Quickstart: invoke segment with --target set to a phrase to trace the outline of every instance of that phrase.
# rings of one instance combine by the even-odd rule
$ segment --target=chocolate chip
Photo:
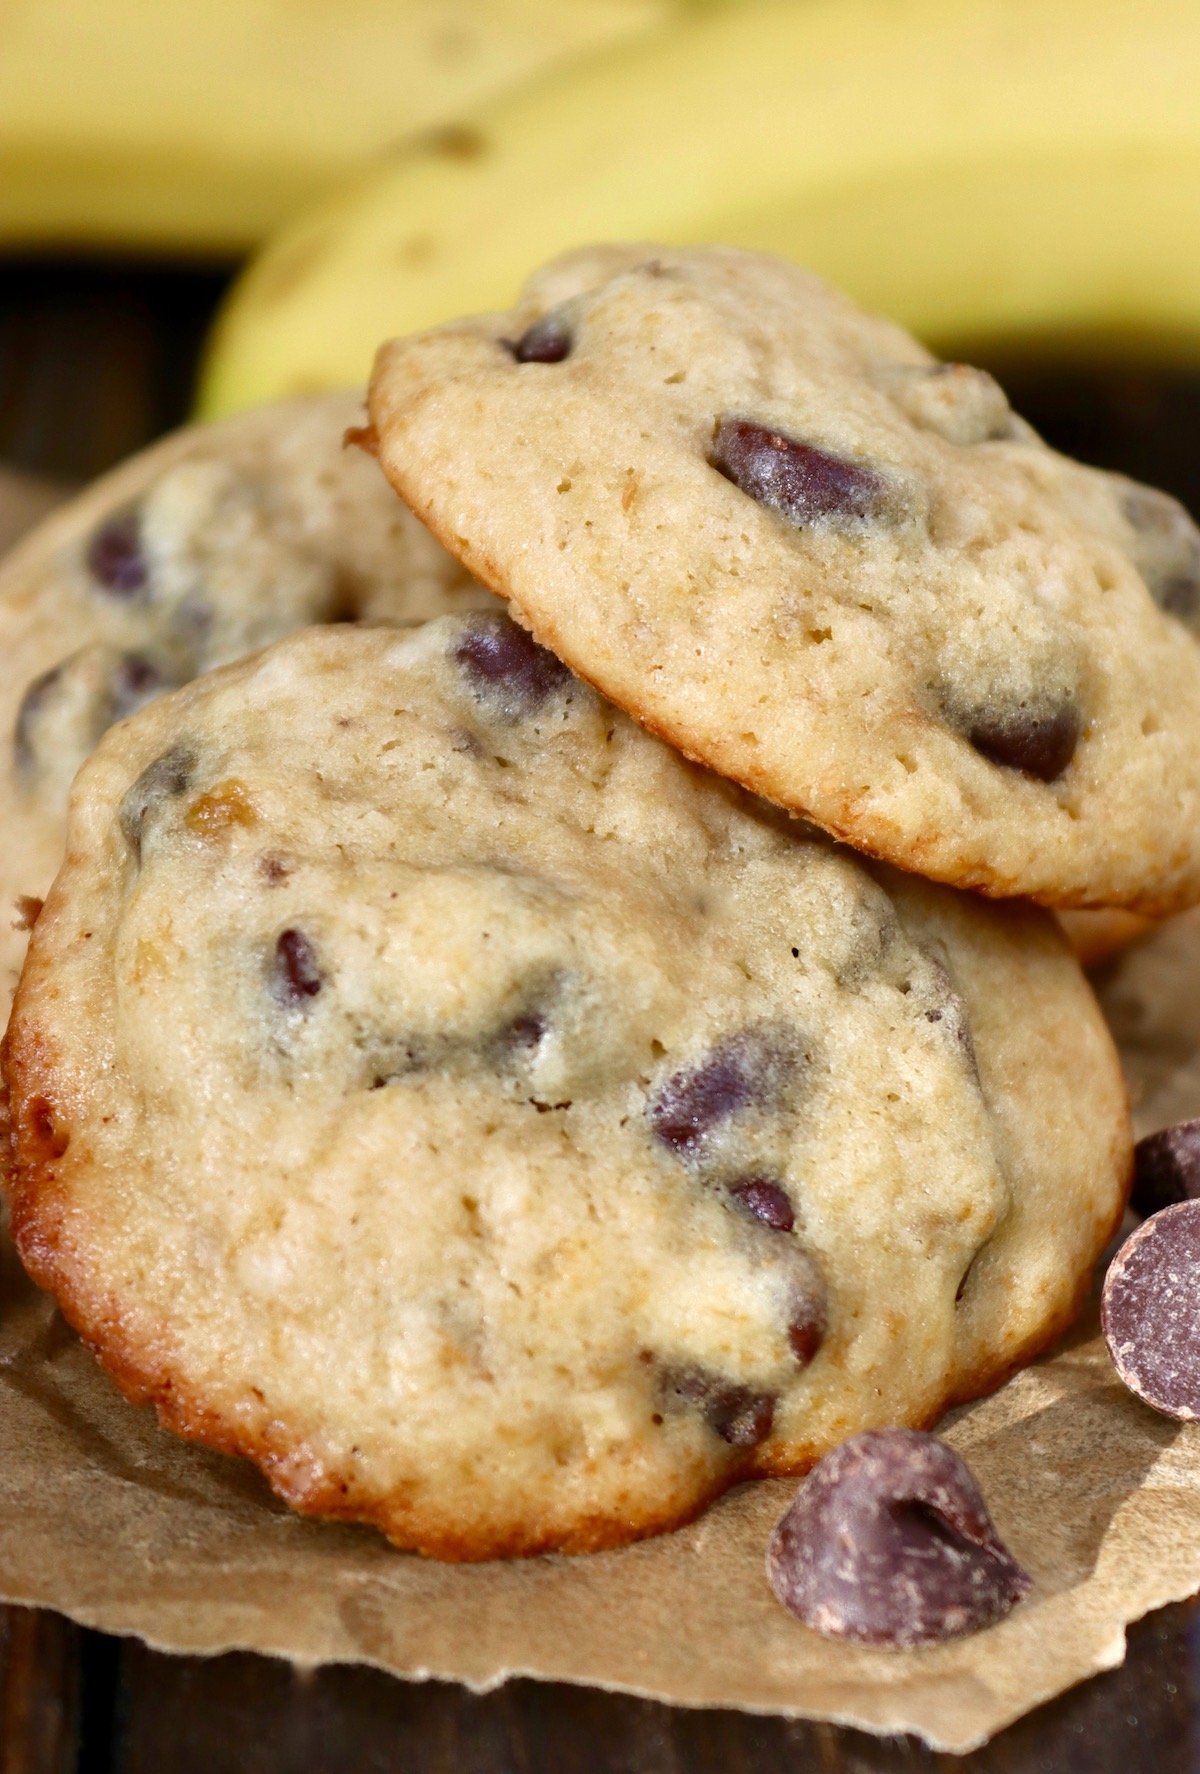
[[[684,1369],[671,1372],[666,1379],[668,1388],[698,1410],[706,1423],[724,1441],[735,1448],[753,1448],[769,1436],[773,1423],[775,1400],[774,1394],[757,1392],[698,1369]]]
[[[477,688],[489,696],[506,718],[514,719],[535,709],[571,682],[570,670],[506,615],[500,612],[480,614],[470,620],[455,649],[455,656]]]
[[[793,1281],[787,1327],[788,1344],[795,1359],[802,1365],[809,1365],[823,1345],[827,1328],[826,1292],[822,1276],[815,1263],[799,1245],[793,1245],[791,1260]],[[795,1225],[794,1209],[790,1198],[780,1184],[765,1176],[750,1176],[728,1184],[728,1193],[742,1211],[774,1232],[791,1233]]]
[[[442,1063],[469,1062],[479,1056],[492,1070],[517,1081],[523,1095],[528,1083],[528,1074],[551,1027],[550,1015],[531,1004],[497,1027],[492,1034],[476,1041],[457,1039],[443,1044]],[[527,1098],[540,1113],[563,1105],[556,1103],[547,1104]],[[553,994],[558,981],[549,979],[543,984],[546,995]]]
[[[965,1001],[955,985],[948,968],[939,956],[925,951],[933,973],[937,997],[936,1002],[922,1012],[926,1021],[941,1026],[954,1044],[974,1077],[978,1080],[978,1063]]]
[[[729,1192],[736,1203],[750,1216],[777,1231],[792,1232],[794,1225],[794,1210],[789,1196],[779,1184],[765,1177],[755,1176],[730,1184]]]
[[[1131,1209],[1144,1218],[1185,1200],[1200,1198],[1200,1118],[1170,1126],[1140,1140],[1134,1148],[1134,1178],[1130,1201]]]
[[[818,1287],[805,1288],[794,1297],[788,1329],[788,1341],[793,1356],[803,1366],[807,1366],[816,1356],[823,1344],[827,1328],[827,1318],[823,1291],[818,1291],[819,1281],[814,1270],[814,1280],[818,1281]]]
[[[708,1134],[720,1124],[751,1107],[772,1108],[794,1072],[795,1060],[769,1029],[747,1029],[718,1043],[698,1065],[675,1072],[661,1085],[649,1105],[648,1114],[656,1138],[686,1160],[699,1155]]]
[[[1023,772],[1045,782],[1052,782],[1062,775],[1072,760],[1081,731],[1081,717],[1073,703],[1066,703],[1046,712],[1022,707],[1013,710],[988,709],[976,715],[967,734],[972,746],[992,763]]]
[[[834,520],[860,525],[881,514],[890,503],[893,489],[883,475],[860,463],[843,458],[746,419],[727,416],[719,420],[709,461],[711,465],[748,495],[798,525]]]
[[[1120,1247],[1107,1270],[1102,1296],[1101,1325],[1118,1376],[1135,1394],[1161,1413],[1188,1422],[1200,1416],[1200,1200],[1186,1200],[1149,1217]]]
[[[1155,590],[1155,601],[1164,612],[1177,618],[1184,626],[1195,627],[1200,610],[1200,579],[1178,575],[1160,581]]]
[[[111,724],[126,717],[154,696],[171,686],[171,682],[151,659],[140,653],[113,654],[110,649],[94,645],[70,656],[29,684],[19,706],[14,729],[14,752],[17,769],[28,776],[49,759],[58,764],[77,747],[75,762],[81,762]],[[38,734],[39,723],[57,701],[53,730],[47,739]]]
[[[122,799],[118,816],[121,830],[134,855],[140,860],[147,821],[168,801],[178,798],[187,790],[195,764],[195,755],[185,743],[174,746],[146,767]]]
[[[301,930],[291,927],[283,930],[276,939],[272,977],[273,990],[278,999],[285,1004],[298,1005],[318,994],[322,988],[323,978],[312,943]]]
[[[767,1556],[767,1577],[779,1601],[807,1625],[827,1636],[886,1647],[909,1648],[971,1633],[1003,1617],[1029,1590],[1032,1582],[999,1539],[973,1475],[963,1460],[937,1438],[902,1428],[864,1432],[837,1448],[812,1471],[772,1535]]]
[[[33,680],[26,689],[19,705],[14,726],[13,743],[16,768],[24,775],[32,774],[36,764],[36,749],[34,734],[37,721],[63,675],[67,661],[60,663]]]
[[[534,322],[516,342],[502,341],[518,363],[558,364],[569,356],[573,345],[572,337],[562,318],[551,312]]]
[[[1153,488],[1132,485],[1123,499],[1123,511],[1136,536],[1131,556],[1157,606],[1195,631],[1200,621],[1200,532],[1184,507],[1177,500]]]
[[[171,686],[172,682],[152,660],[141,654],[127,653],[122,655],[114,669],[111,680],[111,706],[107,725],[123,719]]]
[[[528,1052],[536,1048],[546,1035],[549,1025],[547,1019],[539,1013],[530,1011],[519,1015],[503,1029],[500,1039],[502,1045],[506,1051]]]
[[[86,564],[93,579],[109,594],[118,598],[129,599],[144,591],[149,580],[149,568],[141,546],[140,523],[136,509],[128,508],[113,515],[93,533],[86,552]]]

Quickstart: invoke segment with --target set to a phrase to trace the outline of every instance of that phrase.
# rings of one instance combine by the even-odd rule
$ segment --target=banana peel
[[[215,256],[243,251],[375,155],[410,133],[450,123],[459,111],[566,58],[639,34],[669,16],[681,0],[0,0],[0,242],[12,247],[85,246],[182,251]]]
[[[199,408],[210,417],[287,393],[362,382],[379,341],[469,311],[508,306],[528,270],[560,250],[598,240],[718,241],[773,251],[802,261],[938,345],[1000,336],[1103,335],[1200,356],[1200,7],[1195,0],[808,0],[763,0],[678,21],[624,49],[602,51],[459,118],[471,155],[449,154],[433,140],[414,144],[271,241],[235,287],[219,319],[203,373]]]

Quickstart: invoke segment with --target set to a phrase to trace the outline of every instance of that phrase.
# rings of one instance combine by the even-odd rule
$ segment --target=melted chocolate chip
[[[83,648],[29,684],[19,706],[14,729],[14,756],[19,771],[30,775],[40,763],[38,724],[55,699],[61,697],[71,725],[76,728],[81,757],[94,746],[112,723],[125,717],[170,686],[170,681],[152,660],[138,652],[113,655],[104,647]],[[51,748],[59,760],[65,745],[61,731],[52,734]]]
[[[508,1051],[527,1052],[536,1048],[546,1035],[549,1025],[547,1019],[537,1012],[530,1011],[518,1015],[504,1030],[501,1037],[502,1046]]]
[[[110,722],[115,722],[126,717],[171,686],[171,682],[152,660],[141,654],[128,653],[121,656],[112,674]]]
[[[1180,502],[1152,488],[1132,486],[1123,500],[1124,513],[1136,536],[1132,557],[1158,607],[1195,631],[1200,619],[1200,531]]]
[[[86,563],[91,576],[104,591],[116,598],[129,599],[144,591],[149,580],[149,568],[141,547],[140,524],[136,509],[128,508],[113,515],[94,532],[87,549]]]
[[[947,967],[939,956],[926,952],[937,982],[938,1002],[923,1012],[926,1021],[940,1025],[951,1038],[974,1077],[978,1080],[978,1064],[965,1001],[955,985]]]
[[[195,764],[195,755],[186,744],[179,744],[160,756],[145,769],[126,793],[121,802],[118,817],[122,832],[134,855],[140,860],[147,821],[167,802],[178,798],[187,790]]]
[[[972,746],[992,763],[1023,772],[1045,782],[1054,781],[1063,774],[1073,758],[1081,730],[1080,716],[1076,707],[1069,703],[1047,712],[1019,708],[1015,710],[986,710],[976,716],[967,735]]]
[[[746,494],[798,525],[834,520],[860,525],[882,514],[890,502],[892,490],[885,477],[873,469],[769,429],[750,420],[727,416],[719,420],[709,463]]]
[[[779,1184],[765,1177],[754,1176],[736,1182],[730,1186],[729,1193],[737,1204],[751,1217],[780,1232],[792,1232],[795,1220],[794,1211],[790,1197]]]
[[[674,1371],[667,1380],[669,1388],[691,1405],[697,1408],[710,1429],[729,1445],[738,1448],[752,1448],[767,1438],[773,1425],[775,1398],[773,1394],[757,1392],[698,1369]]]
[[[518,363],[558,364],[570,355],[573,344],[572,336],[561,317],[551,312],[534,322],[515,342],[503,341]]]
[[[466,1040],[453,1041],[443,1049],[443,1063],[454,1058],[468,1062],[474,1057],[481,1057],[487,1065],[502,1074],[514,1075],[524,1081],[540,1047],[551,1027],[549,1014],[531,1005],[497,1028],[490,1036],[477,1043]],[[533,1102],[542,1112],[559,1104],[546,1105]]]
[[[534,710],[571,682],[570,670],[504,613],[484,613],[472,618],[455,649],[455,656],[477,689],[494,701],[506,718],[514,719]]]
[[[1165,1415],[1190,1422],[1200,1416],[1200,1200],[1187,1200],[1158,1212],[1144,1222],[1119,1248],[1107,1271],[1102,1296],[1101,1327],[1119,1377],[1138,1397]]]
[[[1005,1616],[1028,1591],[1032,1582],[999,1539],[972,1473],[958,1454],[934,1437],[908,1430],[893,1429],[863,1433],[840,1445],[812,1471],[772,1535],[767,1558],[767,1577],[779,1601],[807,1625],[826,1636],[903,1649],[971,1633]]]
[[[1155,601],[1164,612],[1175,617],[1186,626],[1194,627],[1200,613],[1200,577],[1189,577],[1178,575],[1162,579],[1155,588]]]
[[[25,691],[18,708],[13,735],[14,758],[18,770],[26,776],[32,772],[36,763],[36,749],[34,741],[34,730],[38,719],[64,673],[66,662],[62,662],[31,681]]]
[[[794,1298],[788,1329],[788,1341],[793,1356],[803,1366],[807,1366],[816,1356],[823,1344],[827,1328],[827,1319],[823,1291],[806,1288]]]
[[[1200,1120],[1190,1120],[1163,1129],[1140,1140],[1135,1147],[1135,1170],[1130,1205],[1137,1214],[1146,1217],[1186,1200],[1200,1198]]]
[[[322,987],[323,979],[312,944],[301,930],[291,927],[283,930],[276,940],[272,978],[275,995],[282,1003],[298,1005],[318,994]]]
[[[750,1107],[773,1108],[794,1071],[794,1061],[769,1030],[748,1029],[719,1043],[698,1065],[674,1073],[660,1087],[649,1106],[648,1114],[657,1139],[686,1160],[698,1156],[706,1137],[715,1127]]]
[[[571,1108],[570,1101],[545,1102],[526,1095],[528,1076],[539,1048],[554,1026],[552,1010],[547,1007],[562,984],[557,975],[543,973],[535,980],[525,982],[528,995],[526,1008],[475,1033],[457,1033],[445,1030],[411,1030],[375,1052],[370,1059],[369,1088],[383,1088],[434,1068],[459,1074],[475,1072],[481,1064],[518,1088],[521,1097],[540,1113]]]

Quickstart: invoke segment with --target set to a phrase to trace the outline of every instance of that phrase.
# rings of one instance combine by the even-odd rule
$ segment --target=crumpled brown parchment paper
[[[878,1732],[914,1731],[936,1747],[963,1752],[1064,1688],[1122,1660],[1125,1624],[1200,1587],[1200,1425],[1180,1426],[1152,1414],[1116,1381],[1091,1315],[1053,1354],[943,1427],[976,1471],[1001,1533],[1037,1582],[1032,1597],[990,1632],[918,1653],[880,1653],[826,1642],[799,1625],[774,1602],[762,1572],[767,1535],[795,1489],[786,1480],[742,1487],[687,1530],[616,1553],[448,1568],[396,1553],[370,1531],[306,1523],[288,1514],[246,1466],[178,1443],[122,1400],[0,1241],[0,1599],[55,1608],[89,1625],[185,1653],[251,1648],[308,1663],[360,1660],[411,1678],[445,1676],[485,1690],[516,1674],[587,1683],[691,1705],[740,1707],[845,1722]],[[1100,989],[1126,1059],[1140,1133],[1200,1110],[1200,914],[1188,914],[1109,967]]]

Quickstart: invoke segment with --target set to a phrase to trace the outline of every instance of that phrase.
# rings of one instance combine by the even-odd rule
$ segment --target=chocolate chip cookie
[[[380,461],[403,497],[480,579],[508,597],[535,636],[647,726],[702,761],[868,852],[930,877],[995,895],[1028,895],[1054,906],[1118,906],[1160,914],[1200,896],[1200,533],[1174,500],[1058,456],[1012,412],[998,384],[982,370],[939,362],[899,328],[863,313],[809,274],[767,256],[722,249],[617,249],[579,254],[536,277],[513,313],[462,321],[382,349],[369,401]]]
[[[492,601],[406,512],[373,463],[343,445],[344,430],[361,416],[361,403],[349,395],[333,395],[271,407],[219,426],[186,430],[132,460],[47,521],[0,569],[0,1004],[5,1015],[26,941],[15,923],[28,922],[61,859],[67,789],[77,768],[107,727],[166,689],[314,621],[416,619]]]
[[[1124,1201],[1131,1147],[1118,1062],[1093,998],[1053,919],[1027,905],[993,906],[875,865],[685,760],[625,718],[498,610],[401,628],[315,628],[155,701],[108,734],[76,782],[66,861],[34,930],[4,1055],[13,1126],[12,1223],[24,1260],[131,1396],[185,1436],[249,1456],[298,1510],[378,1524],[398,1545],[450,1558],[598,1548],[673,1526],[740,1477],[798,1471],[859,1428],[932,1422],[948,1403],[991,1386],[1065,1324]]]

